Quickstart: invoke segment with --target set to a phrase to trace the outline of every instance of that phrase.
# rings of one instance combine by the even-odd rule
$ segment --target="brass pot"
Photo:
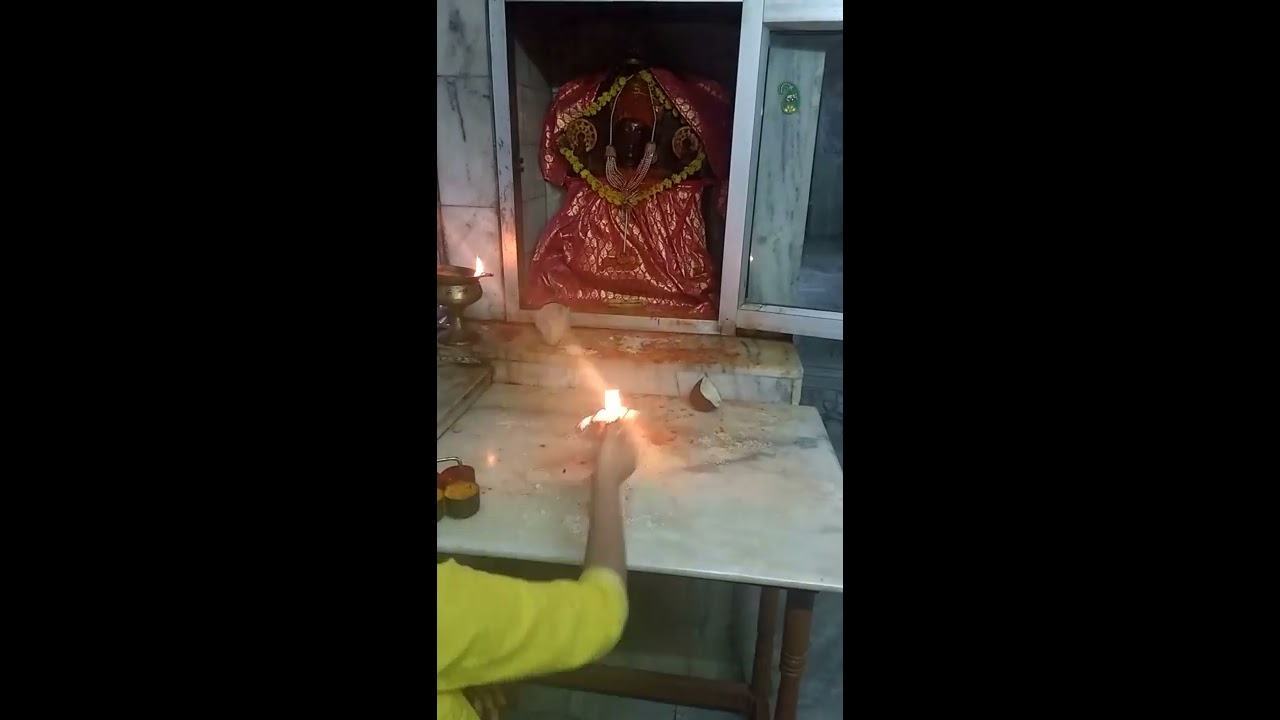
[[[494,276],[488,272],[476,275],[474,269],[449,265],[437,265],[437,304],[448,308],[451,318],[451,328],[438,338],[440,342],[449,345],[464,345],[470,343],[472,339],[471,335],[462,329],[461,318],[464,309],[479,300],[484,293],[479,279]]]

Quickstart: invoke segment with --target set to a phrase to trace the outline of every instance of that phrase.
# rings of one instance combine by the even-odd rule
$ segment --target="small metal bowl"
[[[491,273],[486,272],[476,275],[474,268],[469,268],[458,266],[437,264],[437,284],[452,284],[473,283],[478,284],[479,279],[486,277],[494,277]]]

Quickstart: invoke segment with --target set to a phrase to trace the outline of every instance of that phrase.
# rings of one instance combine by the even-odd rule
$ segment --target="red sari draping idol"
[[[714,319],[718,312],[718,273],[707,250],[702,200],[704,191],[715,192],[717,211],[723,215],[728,163],[728,143],[732,106],[728,94],[717,84],[704,80],[682,80],[666,70],[654,68],[620,76],[611,84],[604,73],[569,82],[560,89],[544,120],[540,158],[542,176],[549,182],[566,188],[564,204],[539,235],[524,298],[536,307],[555,301],[577,310],[673,317]]]

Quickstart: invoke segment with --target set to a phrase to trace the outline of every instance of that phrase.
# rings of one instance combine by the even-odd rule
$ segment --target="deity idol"
[[[686,77],[632,60],[613,71],[577,79],[561,86],[544,119],[539,162],[544,179],[566,189],[564,204],[541,232],[532,258],[525,298],[538,307],[553,301],[578,310],[674,317],[714,319],[717,315],[718,272],[708,252],[703,204],[704,193],[711,193],[711,209],[722,221],[727,187],[731,100],[722,87],[711,81]]]

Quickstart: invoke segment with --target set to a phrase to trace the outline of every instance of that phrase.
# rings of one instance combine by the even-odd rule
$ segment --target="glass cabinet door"
[[[757,111],[750,137],[753,146],[743,205],[741,271],[735,284],[726,274],[726,298],[721,314],[734,313],[737,327],[843,340],[843,267],[845,199],[843,189],[843,23],[805,23],[801,30],[787,24],[762,22],[756,76],[740,80],[740,91],[754,84]],[[743,56],[751,53],[744,27]],[[735,126],[735,143],[748,136]],[[726,306],[736,299],[736,309]]]
[[[745,300],[750,303],[843,312],[843,132],[842,121],[843,59],[841,34],[792,33],[773,35],[769,52],[765,104],[762,116]]]

